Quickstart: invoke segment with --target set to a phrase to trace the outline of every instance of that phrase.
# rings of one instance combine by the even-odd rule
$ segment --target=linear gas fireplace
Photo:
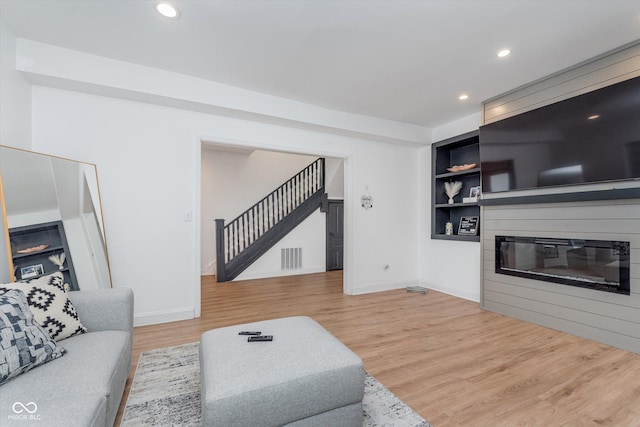
[[[496,273],[509,275],[621,294],[630,295],[630,243],[623,241],[611,241],[562,238],[548,238],[509,236],[495,236],[495,269]]]

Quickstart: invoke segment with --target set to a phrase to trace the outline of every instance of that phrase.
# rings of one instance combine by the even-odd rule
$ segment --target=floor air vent
[[[302,248],[281,248],[281,270],[287,270],[302,269]]]

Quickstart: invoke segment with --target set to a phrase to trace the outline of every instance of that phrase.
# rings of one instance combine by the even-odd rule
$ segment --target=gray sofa
[[[75,307],[81,322],[87,329],[87,333],[71,337],[57,342],[67,351],[63,356],[22,374],[0,386],[0,426],[22,426],[29,425],[48,426],[113,426],[116,417],[130,369],[132,350],[133,326],[133,294],[130,289],[114,288],[103,290],[69,292],[69,298]]]

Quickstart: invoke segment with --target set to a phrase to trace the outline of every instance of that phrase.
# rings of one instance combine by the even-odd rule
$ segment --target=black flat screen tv
[[[480,127],[479,139],[483,194],[514,190],[640,179],[640,76]]]

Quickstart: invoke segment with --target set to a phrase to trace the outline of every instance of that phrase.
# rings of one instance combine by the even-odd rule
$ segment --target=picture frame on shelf
[[[32,265],[20,268],[21,274],[21,279],[27,279],[34,278],[40,276],[44,274],[44,269],[42,264],[38,264],[36,265]]]
[[[481,191],[481,186],[470,187],[470,193],[469,197],[478,199],[480,197]]]
[[[481,193],[480,186],[474,186],[470,188],[469,195],[468,197],[463,198],[463,203],[474,203],[478,202]]]
[[[478,235],[479,223],[479,217],[475,216],[464,216],[460,218],[458,231],[458,235],[465,236],[474,236]]]

